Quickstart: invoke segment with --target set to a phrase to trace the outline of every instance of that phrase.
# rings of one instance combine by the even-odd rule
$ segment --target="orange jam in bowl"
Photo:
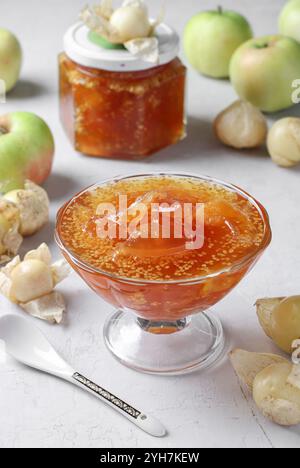
[[[214,305],[232,290],[253,266],[271,241],[271,231],[266,211],[256,200],[238,188],[211,178],[181,174],[149,174],[118,178],[98,184],[83,191],[65,204],[58,214],[56,236],[59,245],[68,261],[90,287],[109,303],[121,310],[133,313],[141,319],[152,322],[171,323],[205,310]],[[110,228],[113,236],[104,238],[103,233],[99,237],[99,226],[106,229]],[[185,212],[190,214],[190,228],[186,230]],[[103,210],[103,206],[110,209]]]

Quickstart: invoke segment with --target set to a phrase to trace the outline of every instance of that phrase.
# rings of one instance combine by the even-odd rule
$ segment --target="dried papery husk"
[[[10,261],[13,256],[18,252],[21,245],[23,241],[23,237],[19,234],[18,227],[15,225],[6,233],[2,240],[2,244],[5,249],[5,254],[0,255],[0,264],[6,263],[6,262]]]
[[[46,243],[42,243],[37,249],[29,251],[24,257],[24,260],[39,260],[47,264],[48,265],[52,264],[51,263],[52,258],[50,250]]]
[[[55,286],[61,282],[68,277],[71,271],[69,264],[63,259],[62,259],[52,264],[51,268],[54,285]]]
[[[295,386],[291,375],[293,368],[292,364],[288,362],[270,365],[257,374],[253,384],[253,396],[256,404],[265,417],[278,424],[284,426],[291,426],[300,424],[300,392],[299,385]]]
[[[80,18],[85,25],[92,31],[99,35],[108,41],[114,44],[118,44],[122,43],[121,39],[117,31],[112,28],[109,22],[109,18],[102,14],[101,5],[96,7],[91,7],[87,6],[81,11]]]
[[[108,20],[109,20],[114,10],[113,7],[113,0],[102,0],[102,1],[99,5],[95,5],[93,8],[97,15],[102,16]]]
[[[230,354],[230,359],[233,367],[237,375],[243,384],[245,384],[250,391],[254,390],[253,389],[253,384],[256,377],[262,370],[271,365],[275,363],[288,363],[288,361],[282,357],[277,355],[265,353],[258,353],[250,352],[240,349],[234,349]]]
[[[1,268],[0,273],[0,293],[2,294],[8,299],[12,302],[16,302],[15,298],[12,296],[11,291],[12,282],[11,279],[11,275],[13,271],[21,262],[20,256],[16,256],[14,259],[5,266]]]
[[[272,314],[275,308],[284,298],[285,297],[280,297],[278,298],[265,298],[257,300],[256,304],[255,304],[257,309],[257,313],[260,324],[268,337],[272,339],[271,320]]]
[[[39,231],[49,220],[49,208],[50,204],[48,196],[46,192],[43,188],[28,180],[24,183],[24,189],[11,191],[5,194],[4,198],[15,204],[19,211],[20,215],[20,221],[19,232],[24,237],[32,235]]]
[[[23,239],[19,232],[20,220],[19,210],[14,204],[9,201],[2,198],[0,201],[0,264],[6,263],[7,261],[11,260],[12,257],[16,255],[22,243]]]
[[[28,252],[22,262],[19,256],[14,259],[0,271],[0,292],[12,302],[17,304],[30,314],[43,320],[49,321],[53,323],[60,323],[62,319],[65,308],[65,304],[62,295],[53,289],[56,285],[68,276],[70,268],[65,260],[59,260],[51,265],[51,254],[47,244],[42,244],[38,249]]]
[[[147,6],[143,0],[124,0],[122,4],[123,7],[127,7],[128,6],[137,8],[141,8],[142,9],[146,12],[148,12]]]
[[[299,366],[300,362],[300,339],[297,339],[293,341],[292,346],[292,360],[293,364]]]
[[[132,40],[124,44],[131,54],[146,61],[154,63],[159,63],[158,39],[153,37],[154,38],[142,39],[138,39]]]
[[[150,22],[151,24],[151,29],[150,34],[152,37],[155,33],[155,29],[162,23],[163,23],[165,16],[166,12],[165,11],[165,7],[163,4],[160,10],[159,14],[155,20]]]
[[[293,341],[300,338],[300,296],[289,296],[291,297],[280,298],[276,298],[265,300],[259,300],[257,304],[257,313],[260,322],[263,328],[266,333],[280,349],[289,354],[293,353],[292,346]]]
[[[56,291],[54,291],[47,295],[30,302],[26,303],[21,303],[20,305],[26,312],[32,316],[51,323],[56,324],[60,324],[63,319],[63,315],[66,310],[66,306],[65,301],[61,293]]]

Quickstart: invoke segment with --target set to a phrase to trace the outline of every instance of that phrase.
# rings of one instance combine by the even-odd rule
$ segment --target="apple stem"
[[[223,14],[223,7],[219,5],[217,9],[219,14]]]
[[[261,44],[256,44],[255,47],[257,49],[261,49],[268,48],[269,46],[269,44],[267,43],[263,43]]]
[[[0,136],[3,135],[7,134],[8,132],[6,128],[0,126]]]

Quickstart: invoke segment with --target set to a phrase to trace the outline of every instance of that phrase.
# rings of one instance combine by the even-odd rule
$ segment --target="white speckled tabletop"
[[[284,429],[270,423],[259,414],[249,396],[243,394],[227,358],[208,371],[180,377],[165,378],[138,374],[118,364],[105,348],[102,337],[103,322],[113,309],[99,298],[73,273],[60,287],[68,300],[68,312],[63,326],[53,326],[31,319],[44,332],[64,358],[86,375],[159,417],[170,432],[166,439],[154,439],[135,428],[119,415],[90,396],[63,382],[21,366],[7,358],[0,342],[0,447],[85,447],[108,448],[114,447],[281,448],[300,447],[300,428]],[[226,331],[227,349],[237,346],[256,351],[277,351],[259,328],[253,304],[258,297],[299,294],[300,274],[300,210],[299,169],[284,170],[274,166],[264,150],[240,153],[222,147],[212,135],[211,123],[217,112],[235,99],[235,93],[228,82],[206,79],[189,69],[188,102],[189,126],[188,139],[142,162],[125,162],[86,158],[74,152],[64,134],[58,118],[57,55],[62,48],[62,37],[65,30],[75,19],[84,2],[80,0],[46,0],[1,0],[1,25],[16,32],[22,42],[25,58],[21,82],[9,96],[6,104],[0,104],[1,113],[17,110],[33,111],[47,120],[53,130],[56,141],[56,155],[53,174],[46,184],[51,200],[51,224],[37,235],[25,241],[22,251],[38,246],[41,241],[49,242],[58,256],[53,240],[53,232],[57,208],[77,191],[99,179],[129,172],[164,169],[208,174],[237,184],[256,196],[269,209],[274,235],[272,245],[254,270],[231,295],[213,308],[222,320]],[[277,15],[285,2],[281,0],[242,1],[222,0],[223,6],[238,9],[249,18],[257,36],[277,31]],[[186,20],[200,9],[215,8],[215,2],[207,0],[168,0],[167,5],[167,20],[182,32]],[[7,313],[22,314],[17,308],[0,298],[0,316]],[[150,0],[153,13],[159,9],[160,0]],[[296,107],[281,115],[300,115],[300,108]]]

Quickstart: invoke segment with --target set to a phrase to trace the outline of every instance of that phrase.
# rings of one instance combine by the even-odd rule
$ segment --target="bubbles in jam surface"
[[[264,223],[258,210],[245,196],[212,182],[180,176],[150,176],[152,177],[126,179],[94,188],[81,194],[70,203],[64,212],[58,228],[61,239],[70,252],[92,267],[123,277],[153,281],[189,279],[208,275],[230,267],[258,250],[264,238]],[[98,231],[99,221],[105,221],[115,225],[116,238],[99,238]],[[190,229],[185,229],[185,216],[176,218],[175,213],[185,213],[185,204],[190,204],[191,216]],[[98,208],[101,203],[109,203],[116,207],[116,212],[99,215]],[[162,214],[168,215],[165,219],[169,220],[169,237],[165,239],[166,233]],[[120,209],[120,196],[127,196],[127,206]],[[124,214],[127,218],[125,225],[128,232],[124,234]],[[144,223],[137,223],[137,213]],[[154,206],[155,218],[150,216]],[[202,241],[197,244],[196,239]]]

